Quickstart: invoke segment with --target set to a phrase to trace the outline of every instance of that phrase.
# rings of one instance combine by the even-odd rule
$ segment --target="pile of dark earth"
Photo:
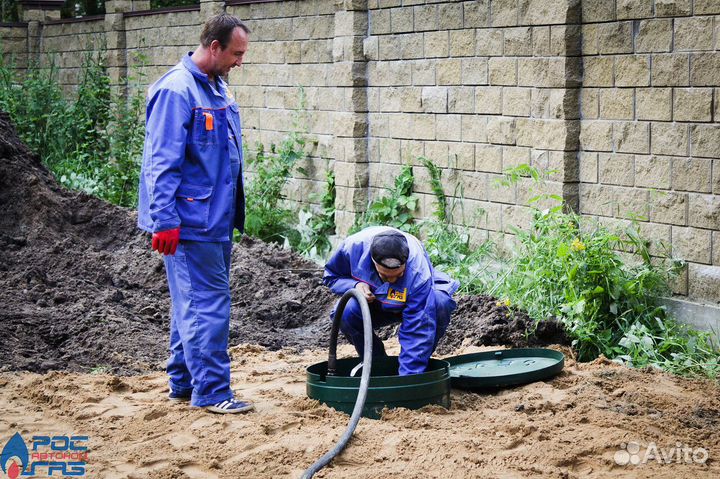
[[[26,370],[40,373],[52,370],[133,374],[162,369],[167,353],[170,305],[162,258],[149,249],[149,236],[136,228],[136,213],[82,193],[64,189],[26,146],[21,143],[6,114],[0,112],[0,221],[0,319],[3,333],[0,343],[0,371]],[[234,246],[231,277],[232,305],[230,344],[253,343],[269,348],[327,348],[330,327],[329,317],[335,298],[321,283],[321,267],[285,249],[248,238]],[[524,313],[498,306],[492,297],[462,297],[446,336],[439,345],[439,353],[446,353],[463,344],[498,344],[516,346],[565,342],[562,330],[554,323],[543,323],[529,339],[526,333],[532,323]],[[394,333],[391,327],[380,332],[385,338]]]

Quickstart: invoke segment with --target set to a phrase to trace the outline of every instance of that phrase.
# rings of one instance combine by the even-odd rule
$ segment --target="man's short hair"
[[[208,48],[214,40],[218,40],[223,51],[227,47],[233,32],[235,28],[241,28],[246,34],[250,34],[250,29],[238,18],[232,15],[226,13],[222,13],[211,18],[206,22],[200,37],[200,42],[203,47]]]
[[[406,237],[399,231],[390,230],[378,234],[374,236],[371,244],[371,257],[377,263],[388,269],[397,269],[406,263],[409,255],[409,249]]]

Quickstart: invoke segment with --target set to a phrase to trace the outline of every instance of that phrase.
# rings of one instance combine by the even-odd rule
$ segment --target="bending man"
[[[397,322],[401,323],[399,334],[401,350],[399,358],[399,375],[405,375],[425,372],[430,357],[447,329],[452,311],[457,307],[452,297],[460,284],[444,273],[435,271],[421,242],[411,235],[389,227],[370,227],[346,238],[325,266],[324,282],[336,294],[341,295],[353,288],[360,290],[369,303],[374,328]],[[361,312],[357,302],[353,297],[348,303],[342,316],[341,329],[355,347],[359,355],[363,356],[363,324]],[[384,344],[373,332],[373,356],[386,356]]]

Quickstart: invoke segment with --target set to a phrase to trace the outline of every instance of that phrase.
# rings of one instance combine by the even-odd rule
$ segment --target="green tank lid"
[[[550,378],[561,372],[564,366],[564,355],[559,351],[537,348],[509,349],[468,354],[444,358],[450,365],[451,385],[456,388],[473,390],[482,389],[492,389],[525,384]]]

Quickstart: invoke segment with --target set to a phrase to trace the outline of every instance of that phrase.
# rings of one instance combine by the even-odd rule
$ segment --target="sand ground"
[[[434,477],[523,478],[527,477],[592,478],[615,477],[720,477],[720,389],[716,383],[683,379],[659,372],[633,370],[602,360],[580,364],[567,357],[565,370],[557,378],[491,394],[476,394],[453,389],[451,408],[430,407],[417,411],[399,409],[386,411],[381,420],[362,419],[346,451],[315,477],[340,478],[419,478]],[[88,478],[254,478],[299,477],[306,468],[333,446],[346,428],[348,417],[305,397],[305,367],[325,359],[325,351],[317,350],[297,354],[287,351],[271,351],[257,346],[243,345],[233,348],[232,384],[238,395],[254,401],[257,411],[243,415],[217,415],[167,401],[166,375],[159,373],[127,377],[59,372],[43,374],[11,373],[0,374],[0,441],[5,441],[18,430],[25,438],[37,434],[81,434],[89,436]],[[702,464],[685,462],[675,453],[667,464],[651,458],[644,464],[617,465],[614,457],[629,459],[625,443],[638,442],[637,458],[642,462],[651,443],[668,453],[676,446],[707,449],[708,459]],[[471,346],[454,351],[459,354],[487,349]],[[397,353],[397,342],[389,340],[388,351]],[[340,349],[341,357],[352,352],[346,345]]]

